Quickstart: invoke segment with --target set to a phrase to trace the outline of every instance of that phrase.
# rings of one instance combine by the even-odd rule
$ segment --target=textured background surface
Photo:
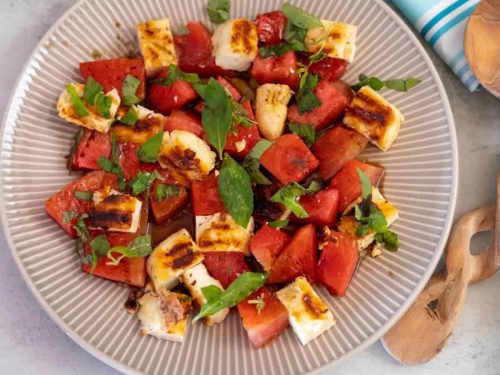
[[[0,237],[0,247],[4,256],[0,265],[0,280],[5,286],[0,292],[4,305],[0,313],[0,327],[3,333],[0,338],[0,373],[70,373],[81,374],[90,372],[95,374],[116,373],[82,350],[61,332],[49,319],[31,296],[17,272],[4,243]],[[500,144],[500,103],[485,93],[468,94],[439,61],[434,60],[445,83],[454,110],[460,147],[460,184],[457,214],[494,199],[494,170],[500,166],[499,154]],[[500,285],[500,276],[471,289],[460,329],[453,335],[445,353],[429,365],[407,369],[406,373],[412,374],[455,373],[497,373],[500,366],[500,341],[496,334],[500,330],[499,301],[492,301]],[[71,1],[46,1],[42,4],[32,1],[0,1],[0,43],[4,55],[0,62],[0,108],[3,109],[16,77],[29,53],[46,30],[72,3]],[[356,371],[363,373],[370,371],[375,373],[402,372],[402,368],[385,354],[380,344],[376,345],[339,366],[334,373],[347,374]]]

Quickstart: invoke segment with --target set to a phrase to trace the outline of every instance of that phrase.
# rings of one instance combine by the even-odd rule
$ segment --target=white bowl
[[[147,19],[169,17],[175,27],[190,20],[199,20],[209,25],[204,0],[110,0],[106,1],[88,0],[77,3],[53,26],[34,51],[19,79],[3,122],[1,138],[1,179],[0,210],[5,235],[16,262],[28,286],[46,311],[65,332],[85,349],[112,366],[127,373],[172,374],[287,374],[313,372],[332,365],[369,346],[393,325],[409,306],[431,275],[444,247],[453,215],[457,187],[458,159],[454,124],[449,104],[438,74],[424,50],[412,33],[391,9],[381,1],[352,0],[348,1],[298,0],[292,2],[324,19],[337,19],[359,26],[357,58],[344,79],[354,83],[360,72],[385,78],[420,77],[423,83],[407,93],[383,91],[383,95],[401,110],[406,118],[396,143],[387,154],[369,147],[362,156],[387,167],[383,192],[400,209],[400,218],[393,227],[401,238],[401,249],[396,253],[385,252],[379,259],[364,259],[344,298],[333,298],[323,289],[319,289],[339,322],[335,327],[303,348],[290,329],[270,345],[258,350],[252,348],[237,314],[233,313],[224,324],[209,329],[200,324],[190,327],[185,342],[181,344],[140,336],[137,319],[127,314],[123,306],[129,288],[81,273],[79,260],[73,251],[74,243],[44,213],[43,206],[46,199],[72,179],[66,170],[65,161],[75,129],[57,117],[56,100],[66,82],[81,81],[77,63],[91,59],[91,52],[96,49],[106,58],[125,55],[135,40],[134,24]],[[232,16],[252,18],[259,13],[280,8],[280,0],[256,1],[232,0]]]

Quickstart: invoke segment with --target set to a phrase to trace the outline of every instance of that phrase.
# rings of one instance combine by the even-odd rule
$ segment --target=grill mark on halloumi
[[[159,115],[152,115],[154,116],[149,116],[143,119],[138,120],[134,126],[132,126],[116,122],[111,128],[111,133],[115,136],[117,141],[122,143],[127,142],[142,144],[158,133],[163,129],[163,116]]]
[[[255,41],[252,34],[254,30],[254,26],[247,20],[243,19],[239,19],[234,22],[232,26],[231,45],[231,49],[235,52],[239,53],[250,54],[255,53],[256,47]]]

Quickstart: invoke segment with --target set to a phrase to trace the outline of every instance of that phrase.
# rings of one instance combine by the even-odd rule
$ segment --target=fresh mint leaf
[[[237,125],[241,125],[247,127],[249,127],[255,124],[257,122],[249,118],[249,115],[245,108],[239,103],[233,100],[231,100],[232,110],[232,121],[233,127]]]
[[[302,206],[299,201],[299,198],[303,195],[309,194],[313,194],[321,190],[323,184],[317,180],[313,180],[307,188],[306,188],[295,182],[286,185],[280,189],[271,197],[271,201],[276,203],[280,203],[284,205],[289,209],[299,218],[306,218],[309,216],[306,210]]]
[[[140,161],[150,163],[154,163],[157,161],[157,157],[163,140],[164,133],[165,132],[161,131],[154,136],[150,138],[137,150],[137,154]]]
[[[110,173],[117,175],[118,179],[118,185],[119,189],[123,191],[126,190],[126,186],[124,174],[122,170],[119,165],[119,164],[113,162],[102,156],[101,156],[98,161],[98,166],[103,170]]]
[[[136,95],[137,90],[140,85],[141,81],[135,77],[131,75],[127,75],[124,80],[122,84],[122,100],[124,105],[131,105],[139,103],[140,99]]]
[[[406,92],[420,83],[421,81],[420,79],[412,77],[405,79],[396,79],[382,80],[379,78],[374,76],[370,77],[365,74],[361,74],[358,78],[359,82],[351,86],[354,91],[358,91],[361,87],[366,86],[370,86],[373,90],[378,91],[384,87],[394,90],[402,92]]]
[[[153,251],[151,243],[151,235],[144,235],[135,238],[127,247],[123,246],[116,246],[112,248],[107,252],[107,257],[111,260],[106,264],[111,265],[118,265],[123,258],[136,258],[143,257],[147,256]],[[120,254],[117,258],[115,254]]]
[[[368,223],[369,227],[375,231],[377,233],[382,233],[386,231],[387,231],[387,221],[385,217],[381,211],[374,205],[372,205],[368,219]]]
[[[94,104],[96,105],[101,116],[107,119],[111,118],[110,111],[112,103],[111,97],[108,96],[102,92],[100,92],[95,96],[95,100]]]
[[[396,252],[398,250],[400,243],[397,234],[389,230],[385,232],[381,233],[377,233],[375,236],[375,241],[379,243],[383,244],[386,249],[392,252]]]
[[[316,140],[316,131],[314,125],[301,124],[295,123],[289,123],[287,128],[291,131],[289,132],[296,134],[303,139],[307,146],[310,147],[313,145]]]
[[[166,77],[156,79],[154,82],[163,86],[171,87],[176,81],[181,80],[193,84],[199,84],[200,80],[199,76],[194,73],[186,73],[181,70],[177,65],[169,64],[168,72]]]
[[[96,98],[96,97],[99,93],[103,91],[103,86],[98,83],[92,76],[89,76],[85,84],[83,97],[86,102],[92,105],[94,105]]]
[[[69,95],[76,114],[79,117],[84,117],[89,115],[89,112],[85,105],[84,101],[81,99],[73,85],[66,85],[66,90]]]
[[[110,248],[110,244],[105,235],[100,235],[91,240],[90,245],[93,251],[97,256],[99,258],[100,258],[106,255]]]
[[[220,170],[218,182],[220,195],[225,207],[235,222],[244,228],[248,227],[247,226],[253,211],[253,194],[250,177],[244,168],[239,164],[230,156],[226,154]]]
[[[156,171],[152,172],[144,172],[140,171],[131,181],[130,179],[129,185],[132,189],[132,195],[138,195],[147,190],[148,190],[153,183],[157,178],[162,179],[164,178]]]
[[[159,202],[170,198],[175,196],[179,196],[181,192],[181,190],[179,186],[174,184],[170,184],[160,183],[162,184],[158,184],[155,193],[155,200]]]
[[[266,58],[272,56],[281,56],[285,54],[286,52],[294,50],[294,48],[292,44],[286,43],[282,43],[278,44],[265,46],[259,48],[259,56],[262,58]]]
[[[77,233],[77,235],[82,242],[85,243],[89,241],[90,239],[90,234],[84,220],[89,216],[85,214],[82,214],[77,222],[73,227]]]
[[[275,220],[268,223],[268,225],[272,228],[282,228],[287,226],[289,222],[289,220]]]
[[[92,191],[75,191],[74,194],[75,198],[79,199],[77,200],[88,201],[92,201],[93,197],[93,195]]]
[[[63,219],[62,223],[65,224],[67,224],[71,222],[71,221],[79,216],[79,213],[75,211],[64,211],[63,214]]]
[[[299,8],[288,3],[284,3],[282,7],[283,12],[287,18],[287,22],[291,23],[296,26],[300,28],[308,30],[315,28],[322,27],[321,20],[315,16]]]
[[[370,180],[366,174],[360,169],[358,167],[357,172],[360,179],[362,191],[362,199],[366,199],[371,193],[372,189]]]
[[[268,276],[264,273],[244,272],[228,286],[228,288],[224,291],[215,286],[210,286],[202,288],[202,292],[207,302],[203,305],[198,314],[193,320],[193,323],[206,316],[215,314],[225,308],[230,308],[235,306],[246,298],[252,293],[260,288],[265,282]]]
[[[204,109],[202,113],[202,124],[209,141],[216,149],[221,160],[223,156],[222,154],[227,137],[227,135],[232,127],[233,109],[231,100],[226,91],[217,81],[212,78],[211,77],[205,89],[205,102]]]
[[[219,24],[225,21],[229,18],[230,6],[230,0],[208,0],[207,6],[207,10],[210,21],[214,23]]]
[[[302,76],[306,78],[301,79],[301,86],[298,91],[296,95],[296,99],[298,107],[299,113],[302,114],[309,112],[315,108],[321,105],[321,101],[318,98],[313,91],[316,87],[318,83],[318,76],[313,74],[306,73]]]
[[[305,37],[308,29],[301,28],[296,26],[291,22],[287,22],[284,35],[284,39],[288,44],[290,46],[291,50],[303,52],[307,52],[307,49],[305,45]]]
[[[137,111],[137,108],[133,105],[131,106],[130,106],[126,114],[121,119],[120,117],[120,122],[125,124],[127,125],[134,126],[139,119],[139,115]]]
[[[242,163],[242,165],[250,176],[252,181],[257,184],[264,185],[268,185],[272,183],[260,170],[260,159],[263,153],[274,143],[265,139],[261,139],[250,151],[245,157]]]

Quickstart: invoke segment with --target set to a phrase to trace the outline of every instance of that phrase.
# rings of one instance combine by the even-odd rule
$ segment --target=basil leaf
[[[288,3],[284,3],[282,7],[282,11],[287,17],[287,22],[291,23],[300,28],[308,30],[314,28],[321,27],[323,26],[319,18],[311,14],[306,12],[299,8]]]
[[[140,161],[150,163],[156,163],[158,154],[163,140],[164,133],[165,132],[161,131],[154,136],[150,138],[137,150],[137,154]]]
[[[110,173],[117,175],[118,179],[118,186],[120,190],[124,191],[126,188],[124,173],[118,164],[113,162],[102,156],[101,156],[98,161],[98,166],[103,170]]]
[[[384,87],[398,91],[406,92],[420,83],[421,81],[420,79],[412,77],[405,79],[392,79],[384,81],[377,77],[369,77],[365,74],[360,74],[358,78],[359,82],[351,86],[352,90],[358,91],[361,87],[366,86],[370,86],[373,90],[378,91]]]
[[[160,183],[162,184],[158,184],[156,189],[155,196],[155,200],[158,201],[162,201],[170,198],[175,196],[179,196],[181,192],[180,187],[174,184],[168,184]]]
[[[207,6],[207,10],[210,21],[214,23],[219,24],[225,21],[229,18],[230,6],[230,0],[208,0]]]
[[[62,223],[65,224],[67,224],[71,222],[71,221],[79,216],[79,213],[75,211],[63,211],[63,219]]]
[[[222,154],[228,133],[232,125],[232,105],[231,100],[224,88],[214,79],[210,78],[205,90],[205,102],[204,109],[202,113],[202,124],[209,142],[215,147],[221,160],[222,158]]]
[[[73,85],[66,85],[66,89],[71,99],[75,112],[78,117],[84,117],[89,115],[89,112],[85,105],[84,101],[81,99]]]
[[[130,106],[126,114],[121,119],[120,117],[120,122],[131,126],[134,126],[139,119],[139,115],[137,111],[137,108],[133,105],[131,106]]]
[[[252,181],[257,184],[264,185],[268,185],[272,183],[260,170],[260,159],[262,154],[274,143],[265,139],[261,139],[250,151],[245,157],[242,163],[242,165],[250,176]]]
[[[72,166],[75,155],[84,132],[84,128],[82,127],[78,127],[78,129],[76,133],[75,134],[73,142],[68,159],[67,167],[71,174],[72,170]]]
[[[369,227],[375,231],[377,233],[382,233],[386,231],[387,231],[387,221],[385,217],[381,211],[374,205],[372,205],[368,219],[368,223]]]
[[[307,146],[310,147],[312,146],[316,139],[316,131],[314,125],[301,124],[295,123],[289,123],[287,128],[291,131],[289,132],[296,134],[303,139]]]
[[[266,46],[259,48],[259,54],[261,58],[266,58],[270,56],[281,56],[285,54],[286,52],[294,50],[293,46],[291,44],[285,43],[281,43],[279,44],[278,44]]]
[[[137,90],[140,85],[141,81],[135,77],[131,75],[127,75],[124,80],[122,84],[122,101],[124,105],[131,105],[139,103],[140,99],[136,95]]]
[[[370,180],[368,177],[361,169],[357,168],[357,172],[360,179],[362,191],[362,199],[366,199],[371,193],[372,189]]]
[[[289,209],[299,218],[306,218],[309,216],[307,212],[301,205],[298,200],[300,196],[307,194],[307,190],[296,182],[292,182],[278,190],[271,198],[271,202],[280,203],[284,205]]]
[[[110,244],[105,235],[100,235],[96,237],[90,242],[90,244],[91,248],[98,258],[102,257],[106,255],[110,248]]]
[[[157,171],[153,172],[138,172],[137,174],[129,183],[132,189],[132,195],[138,195],[147,190],[148,190],[155,180],[157,178],[163,178]]]
[[[78,236],[83,243],[84,243],[88,242],[90,238],[90,234],[84,221],[84,219],[88,217],[88,215],[84,214],[82,215],[81,215],[79,219],[75,225],[73,225],[73,227],[77,233]]]
[[[171,87],[176,81],[181,80],[185,81],[192,84],[196,84],[200,82],[200,79],[198,75],[194,73],[186,73],[180,70],[179,66],[170,63],[168,70],[167,76],[165,77],[154,80],[154,82],[163,86]]]
[[[90,191],[75,191],[74,194],[75,198],[79,199],[77,200],[88,201],[92,201],[93,199],[93,193]]]
[[[268,223],[268,225],[272,228],[282,228],[287,226],[289,222],[289,220],[275,220]]]
[[[397,234],[389,230],[385,232],[381,233],[377,233],[375,236],[375,241],[379,243],[383,244],[386,249],[392,252],[396,252],[398,250],[400,243]]]
[[[284,37],[285,41],[289,44],[291,49],[297,51],[307,52],[307,49],[305,45],[305,37],[308,29],[301,28],[296,26],[291,22],[287,22],[285,30]]]
[[[205,100],[206,98],[206,94],[207,84],[197,83],[191,85],[193,86],[193,87],[200,97]]]
[[[112,104],[112,101],[110,97],[101,92],[98,92],[95,98],[95,104],[98,108],[98,110],[101,116],[107,119],[111,117],[110,113],[110,109]]]
[[[98,83],[92,76],[89,76],[85,84],[83,97],[85,101],[92,105],[96,102],[95,101],[97,94],[103,91],[103,86]]]
[[[251,158],[259,160],[264,152],[273,144],[273,142],[265,139],[261,139],[250,151],[247,155],[246,158]]]
[[[368,224],[359,224],[357,229],[356,234],[357,236],[362,237],[366,236],[369,232],[369,228]]]
[[[151,235],[143,235],[135,238],[127,247],[123,246],[116,246],[112,248],[107,252],[107,257],[111,260],[106,264],[114,265],[118,265],[122,258],[136,258],[148,256],[153,250],[151,244]],[[122,254],[116,258],[112,255],[115,253]]]
[[[302,85],[296,95],[296,99],[298,107],[299,113],[302,114],[309,112],[315,108],[321,105],[321,103],[317,96],[314,94],[313,89],[317,86],[318,82],[318,76],[311,74],[306,74],[302,77],[305,77],[304,81]]]
[[[202,288],[202,292],[207,302],[203,305],[198,314],[193,320],[193,323],[206,316],[214,314],[225,308],[230,308],[235,306],[246,298],[252,293],[260,288],[266,282],[267,275],[263,273],[245,272],[231,283],[225,291],[221,291],[218,287],[210,286]]]
[[[239,103],[233,100],[231,100],[232,110],[232,124],[235,125],[241,125],[247,127],[249,127],[257,123],[255,121],[250,119],[248,113],[244,107]]]
[[[244,228],[248,227],[247,226],[253,211],[253,194],[250,177],[243,167],[227,154],[226,154],[220,170],[218,182],[220,195],[225,207],[235,222]]]

